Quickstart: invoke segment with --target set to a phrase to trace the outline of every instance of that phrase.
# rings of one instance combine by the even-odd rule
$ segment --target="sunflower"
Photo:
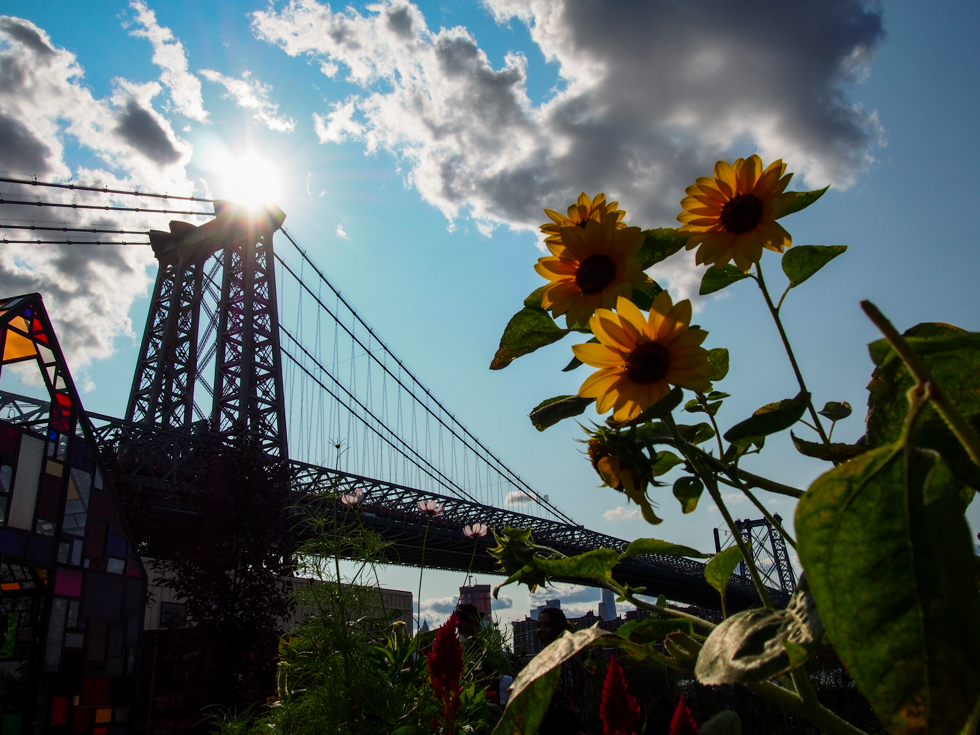
[[[624,491],[634,491],[636,487],[633,476],[633,471],[620,458],[610,455],[611,447],[599,437],[592,437],[588,442],[588,454],[593,467],[604,483],[615,490]]]
[[[605,193],[598,193],[593,200],[586,193],[582,192],[577,199],[576,203],[567,208],[568,217],[545,207],[544,211],[553,222],[542,224],[539,229],[547,235],[546,243],[561,244],[561,228],[575,226],[584,227],[586,222],[590,219],[597,219],[607,216],[614,216],[619,228],[625,228],[625,224],[621,222],[626,213],[622,210],[617,210],[618,202],[606,203]]]
[[[540,258],[534,269],[542,276],[550,281],[542,290],[542,306],[556,317],[565,314],[568,325],[584,324],[599,307],[611,307],[619,296],[630,296],[633,290],[649,282],[636,256],[644,236],[638,227],[620,227],[617,219],[611,215],[596,219],[588,219],[580,226],[562,227],[560,243],[547,242],[553,256]]]
[[[602,414],[614,407],[613,420],[619,422],[630,421],[665,396],[673,385],[693,390],[708,391],[712,388],[708,378],[712,370],[706,350],[700,346],[708,334],[702,330],[689,328],[692,311],[690,301],[685,300],[673,305],[669,295],[664,290],[655,299],[647,319],[629,299],[619,297],[616,305],[617,313],[600,308],[590,322],[591,329],[600,342],[575,345],[571,349],[580,361],[600,369],[584,382],[578,392],[579,396],[597,399],[597,411]]]
[[[714,177],[699,177],[696,184],[685,189],[688,196],[681,201],[683,212],[676,218],[685,224],[678,231],[692,234],[687,243],[687,250],[699,246],[695,262],[721,267],[733,260],[740,270],[748,272],[752,264],[760,261],[763,247],[781,253],[791,245],[791,235],[774,219],[783,202],[783,193],[793,174],[785,175],[786,164],[777,159],[764,170],[759,156],[753,155],[746,159],[738,159],[733,166],[724,161],[717,162],[714,168]]]

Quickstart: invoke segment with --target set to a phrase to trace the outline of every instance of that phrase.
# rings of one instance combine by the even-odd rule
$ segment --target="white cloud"
[[[54,46],[47,33],[29,21],[0,15],[0,169],[37,175],[42,180],[74,178],[80,183],[106,183],[110,188],[129,189],[152,182],[154,187],[177,194],[193,192],[184,168],[191,155],[191,146],[176,135],[169,122],[152,108],[152,100],[163,90],[158,83],[135,84],[123,79],[114,79],[114,91],[108,99],[97,99],[82,82],[83,70],[72,53]],[[118,338],[136,338],[128,312],[135,298],[145,294],[151,279],[148,270],[155,262],[149,247],[11,246],[0,249],[0,295],[41,292],[78,383],[89,384],[83,368],[93,360],[110,356]],[[77,211],[72,224],[145,230],[152,226],[163,229],[172,217],[117,213]],[[4,207],[4,222],[62,220],[61,211],[11,206]],[[63,158],[68,138],[102,162],[106,168],[78,169],[73,173]],[[57,194],[30,189],[30,196],[40,193],[45,200],[58,199]],[[12,198],[23,193],[10,186],[4,192]],[[90,200],[103,205],[108,197],[89,195]],[[87,196],[76,191],[73,199],[83,204]]]
[[[512,609],[514,605],[514,600],[508,596],[500,594],[497,598],[491,598],[491,607],[492,611],[495,611],[507,609]]]
[[[343,239],[348,240],[350,239],[349,235],[346,232],[341,224],[338,224],[336,230],[337,236]]]
[[[238,106],[244,109],[252,110],[252,116],[255,121],[276,132],[293,132],[296,123],[290,118],[278,115],[278,105],[269,101],[268,96],[272,87],[257,80],[251,79],[251,73],[247,71],[243,72],[241,79],[227,77],[214,70],[205,69],[200,72],[208,80],[225,86],[226,92],[224,96],[233,98]]]
[[[201,122],[207,122],[208,114],[203,105],[200,80],[188,71],[188,62],[182,43],[176,39],[170,29],[158,24],[155,13],[139,0],[135,0],[129,4],[136,12],[136,19],[141,28],[131,31],[132,35],[149,40],[153,47],[153,63],[162,69],[160,80],[169,90],[174,106],[179,113],[191,119]]]
[[[542,219],[541,207],[562,209],[581,191],[606,192],[626,209],[631,222],[648,226],[673,224],[685,186],[709,172],[715,160],[756,151],[767,160],[780,156],[811,186],[848,186],[868,166],[881,130],[875,116],[849,101],[847,91],[865,75],[882,33],[880,10],[859,0],[831,0],[817,4],[796,0],[775,5],[757,0],[728,6],[702,0],[674,3],[623,4],[590,0],[485,0],[498,22],[523,21],[546,58],[558,65],[560,80],[549,100],[535,104],[527,97],[527,63],[521,54],[509,54],[496,70],[466,28],[429,29],[419,8],[404,0],[382,0],[363,14],[351,8],[336,12],[314,0],[293,0],[287,5],[252,14],[254,33],[292,56],[311,55],[330,77],[345,69],[347,79],[364,90],[315,119],[322,143],[359,139],[367,151],[390,150],[406,165],[408,182],[451,220],[467,215],[488,228],[491,222],[533,232]],[[697,289],[684,282],[687,263],[672,263],[662,276],[686,292]]]
[[[529,603],[532,608],[544,604],[551,599],[560,599],[564,610],[567,603],[591,602],[595,605],[600,597],[600,591],[596,588],[573,584],[563,583],[558,583],[545,588],[541,587],[534,593],[529,593]]]
[[[633,509],[629,509],[619,506],[613,509],[603,512],[603,518],[608,521],[618,521],[635,519],[640,517],[640,510],[635,508]]]
[[[505,505],[511,506],[514,505],[523,505],[535,502],[535,499],[525,492],[523,491],[512,491],[507,494],[504,500]]]

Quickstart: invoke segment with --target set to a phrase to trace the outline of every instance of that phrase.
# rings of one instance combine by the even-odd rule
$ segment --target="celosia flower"
[[[487,535],[489,528],[486,524],[478,523],[470,524],[464,526],[463,531],[464,535],[469,538],[484,537]]]
[[[434,500],[423,501],[421,500],[416,503],[419,510],[430,516],[437,516],[442,514],[444,506],[445,505]]]
[[[565,227],[579,226],[583,228],[588,219],[599,219],[603,217],[613,217],[621,229],[626,226],[621,221],[625,215],[625,211],[617,210],[618,202],[606,203],[604,192],[597,194],[593,200],[586,193],[582,192],[577,199],[576,203],[568,207],[568,213],[567,217],[555,211],[545,208],[545,212],[552,221],[540,226],[541,232],[547,235],[546,243],[561,244],[561,229]]]
[[[614,655],[610,660],[609,666],[603,687],[602,698],[600,708],[600,715],[603,726],[603,735],[636,735],[641,714],[640,707],[636,700],[628,691],[624,675]]]
[[[591,329],[600,342],[575,345],[571,348],[579,361],[601,369],[585,380],[577,395],[597,399],[597,411],[602,414],[614,407],[613,420],[624,423],[635,418],[666,395],[672,385],[693,390],[708,391],[712,388],[708,378],[712,371],[706,350],[700,346],[708,334],[702,330],[689,328],[692,311],[690,302],[686,300],[674,305],[665,290],[657,296],[646,319],[631,301],[621,297],[617,301],[618,314],[601,308],[590,321]]]
[[[445,624],[441,626],[435,636],[432,649],[427,657],[428,669],[433,688],[434,695],[443,705],[443,733],[455,733],[454,725],[456,716],[460,708],[461,678],[463,671],[463,656],[461,644],[457,632],[457,613],[453,613]]]
[[[684,697],[682,694],[673,715],[669,731],[669,735],[698,735],[699,728],[690,710],[685,703]]]
[[[738,159],[733,166],[722,160],[715,164],[713,177],[700,177],[695,184],[686,189],[687,196],[680,202],[684,211],[676,218],[685,224],[678,231],[692,234],[686,245],[688,250],[700,245],[695,258],[698,264],[713,264],[718,268],[733,260],[738,268],[745,272],[761,259],[762,249],[766,248],[781,253],[791,245],[791,236],[775,219],[784,201],[783,193],[792,175],[784,175],[787,166],[780,160],[775,161],[763,171],[761,158],[755,154],[747,159]]]
[[[550,282],[542,291],[542,308],[551,311],[555,317],[565,314],[568,325],[584,324],[598,307],[611,307],[619,296],[629,297],[634,289],[649,283],[649,279],[643,272],[636,255],[643,240],[643,234],[638,227],[621,227],[615,218],[609,216],[599,219],[588,219],[583,226],[563,227],[561,231],[561,243],[547,243],[553,256],[540,258],[534,269]]]
[[[357,488],[350,493],[342,495],[340,499],[342,504],[346,506],[359,506],[363,501],[366,494],[364,490],[360,488]]]

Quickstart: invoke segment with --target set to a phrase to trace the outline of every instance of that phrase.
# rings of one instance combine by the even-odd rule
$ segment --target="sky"
[[[601,487],[581,453],[581,431],[572,420],[539,434],[526,415],[543,398],[576,391],[586,372],[560,373],[570,357],[569,339],[493,373],[487,369],[504,326],[529,292],[543,283],[531,268],[541,253],[542,207],[563,211],[582,190],[618,200],[631,226],[674,226],[684,188],[721,160],[758,153],[766,163],[780,157],[796,175],[790,189],[832,188],[818,204],[783,221],[797,244],[847,244],[850,250],[789,296],[782,314],[815,401],[847,400],[856,413],[837,427],[835,439],[852,442],[860,436],[871,368],[865,345],[878,337],[857,304],[870,298],[901,328],[937,320],[975,331],[980,320],[973,298],[978,256],[970,180],[980,165],[977,137],[980,9],[975,3],[727,2],[720,0],[503,0],[332,5],[315,2],[107,2],[7,2],[0,17],[0,172],[198,196],[247,197],[251,179],[287,213],[287,227],[388,344],[470,429],[531,484],[581,523],[622,538],[654,535],[709,550],[721,515],[705,500],[694,514],[682,515],[668,488],[652,491],[665,524],[649,529],[622,496]],[[0,294],[43,293],[89,411],[123,414],[156,265],[149,248],[0,245]],[[696,297],[700,274],[690,253],[681,253],[649,271],[676,299],[693,297],[697,322],[711,333],[705,346],[731,349],[732,372],[717,388],[732,394],[717,418],[729,427],[763,404],[796,395],[796,384],[758,291],[744,281],[714,297]],[[797,455],[784,434],[746,468],[802,488],[828,468]],[[529,596],[524,589],[503,589],[497,612],[502,619],[522,618],[531,605],[557,595],[574,614],[597,608],[598,591],[570,587]],[[432,625],[448,617],[462,574],[425,573],[422,610]],[[380,579],[387,586],[415,590],[412,572],[390,566]],[[768,508],[792,519],[793,505],[785,498],[766,498]],[[736,517],[758,517],[745,500],[727,498]],[[142,214],[125,220],[134,230],[166,223]],[[762,264],[778,289],[777,256],[767,252]],[[0,207],[1,223],[38,216]],[[968,517],[979,528],[976,503]]]

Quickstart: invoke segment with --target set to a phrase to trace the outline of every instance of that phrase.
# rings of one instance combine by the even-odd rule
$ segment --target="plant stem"
[[[416,634],[420,634],[421,622],[421,600],[422,582],[424,570],[424,563],[428,532],[431,519],[431,515],[427,514],[427,521],[423,541],[422,554],[420,564],[420,573],[418,595],[418,613],[416,617]]]
[[[929,398],[976,465],[980,466],[980,437],[971,425],[966,421],[953,404],[941,386],[935,383],[928,368],[891,323],[870,301],[862,301],[861,306],[870,319],[879,329],[903,361],[909,371],[918,382],[928,386]]]
[[[748,568],[764,607],[770,610],[775,609],[759,574],[751,554],[735,523],[723,501],[714,474],[704,469],[689,450],[690,445],[680,436],[672,416],[668,413],[663,420],[668,427],[675,439],[678,448],[707,487],[716,505],[723,516],[742,554],[743,560]]]
[[[806,702],[794,693],[770,682],[755,682],[744,684],[747,688],[768,700],[808,720],[828,735],[867,735],[865,732],[847,722],[815,701]]]
[[[709,633],[714,630],[716,626],[712,623],[692,614],[666,607],[661,607],[643,600],[636,598],[633,592],[627,590],[614,581],[599,581],[600,586],[607,588],[624,597],[630,602],[638,607],[660,614],[667,614],[671,616],[686,619],[691,621],[693,625],[702,629]]]
[[[795,541],[792,537],[776,519],[754,495],[749,489],[745,487],[739,481],[735,486],[745,494],[749,499],[763,514],[766,519],[795,550],[797,550],[797,546]]]
[[[778,308],[774,306],[764,280],[761,268],[761,263],[756,263],[757,275],[756,279],[775,323],[801,390],[809,396],[810,395],[781,321]],[[825,433],[817,413],[812,402],[812,398],[808,398],[808,408],[820,438],[825,445],[829,445],[829,439]],[[835,466],[839,463],[835,461]]]

